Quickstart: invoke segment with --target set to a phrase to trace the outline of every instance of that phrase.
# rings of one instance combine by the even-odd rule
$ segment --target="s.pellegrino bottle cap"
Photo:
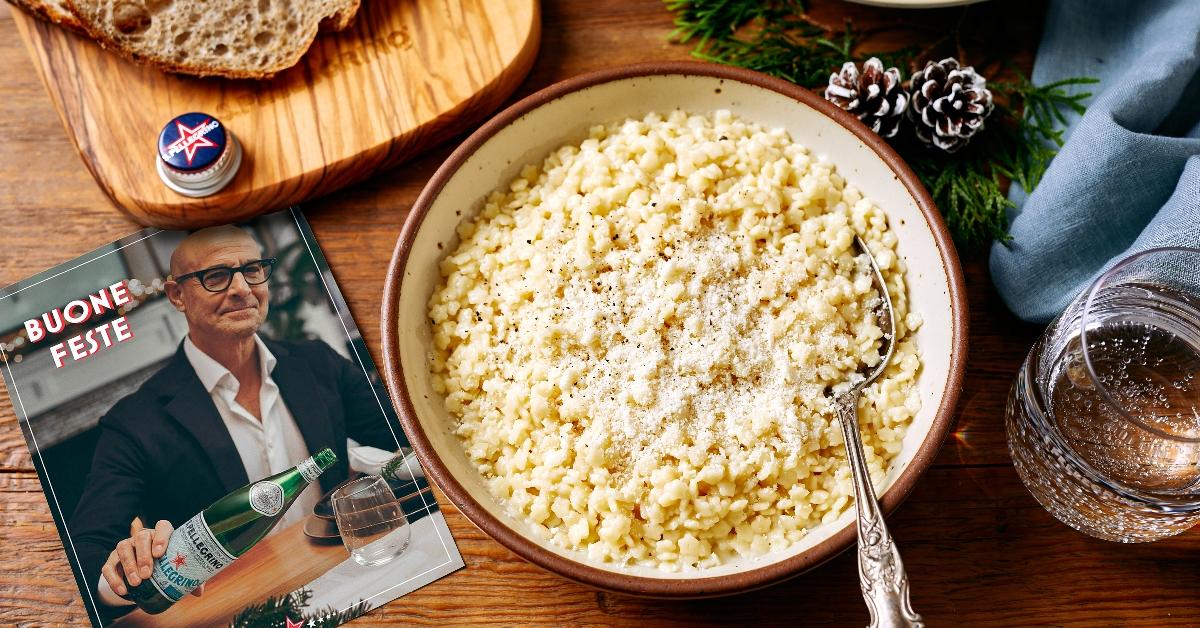
[[[235,136],[215,117],[204,113],[192,112],[177,116],[166,124],[160,133],[158,143],[157,171],[164,184],[179,194],[191,197],[202,197],[214,194],[225,187],[237,173],[242,161],[242,150]]]

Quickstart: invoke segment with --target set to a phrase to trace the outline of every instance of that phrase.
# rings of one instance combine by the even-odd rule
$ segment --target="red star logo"
[[[186,556],[182,554],[177,554],[171,561],[174,567],[177,569],[183,566],[186,562]]]
[[[217,145],[199,132],[211,122],[211,118],[191,128],[184,126],[181,122],[176,121],[177,130],[180,137],[168,146],[168,150],[177,152],[181,149],[185,154],[189,166],[191,166],[197,149],[203,147],[217,147]]]
[[[306,620],[301,620],[298,622],[294,622],[289,618],[285,617],[286,621],[286,628],[302,628]]]

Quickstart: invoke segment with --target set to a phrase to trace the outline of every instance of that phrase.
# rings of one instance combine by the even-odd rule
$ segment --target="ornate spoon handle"
[[[909,582],[897,548],[887,528],[872,486],[869,472],[865,459],[857,414],[858,388],[836,398],[835,404],[842,428],[855,487],[858,539],[858,567],[862,592],[871,615],[871,627],[901,627],[924,628],[923,619],[912,608],[909,596]]]

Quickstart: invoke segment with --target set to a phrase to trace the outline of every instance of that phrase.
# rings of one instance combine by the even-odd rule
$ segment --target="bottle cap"
[[[191,197],[201,197],[213,194],[226,186],[236,174],[240,166],[242,157],[241,147],[235,136],[217,118],[204,113],[192,112],[177,116],[166,124],[159,134],[157,168],[160,177],[167,186],[178,193]]]

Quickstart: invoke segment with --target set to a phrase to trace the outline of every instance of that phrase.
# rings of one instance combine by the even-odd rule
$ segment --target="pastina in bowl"
[[[947,229],[923,186],[889,146],[852,116],[805,89],[749,71],[699,63],[662,63],[622,67],[573,78],[535,93],[499,114],[467,139],[437,171],[417,200],[401,232],[384,287],[382,325],[386,379],[403,424],[430,477],[472,522],[521,557],[580,583],[637,595],[680,598],[725,595],[765,586],[822,563],[851,545],[855,536],[852,498],[841,439],[827,403],[830,392],[869,363],[883,337],[873,313],[879,299],[851,239],[860,234],[882,265],[898,315],[897,355],[860,403],[860,422],[884,511],[895,509],[932,461],[951,425],[965,365],[967,312],[962,273]]]

